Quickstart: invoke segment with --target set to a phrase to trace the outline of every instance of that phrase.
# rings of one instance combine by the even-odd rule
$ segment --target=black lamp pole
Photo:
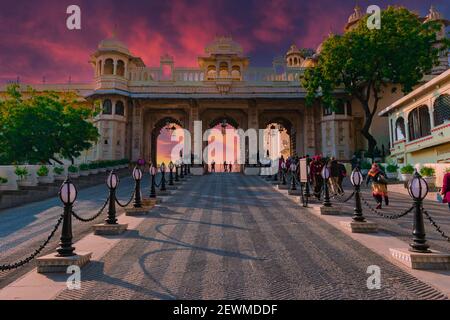
[[[325,178],[324,179],[324,197],[323,206],[326,207],[332,207],[332,205],[330,199],[329,190],[328,186],[329,176]]]
[[[353,220],[356,222],[365,222],[365,217],[363,216],[362,209],[361,199],[360,190],[360,185],[356,185],[354,186],[355,198],[355,206]]]
[[[297,190],[295,175],[295,170],[291,170],[292,176],[291,186],[291,190],[293,191]]]
[[[164,191],[168,190],[166,189],[165,172],[165,166],[161,167],[162,180],[161,183],[160,191]]]
[[[413,237],[413,243],[410,244],[410,251],[422,253],[430,253],[429,246],[427,243],[422,209],[423,207],[423,200],[426,196],[428,192],[428,185],[423,179],[416,170],[413,179],[410,183],[410,194],[414,201],[414,206]],[[417,188],[420,190],[413,190],[413,188]]]
[[[175,182],[179,182],[179,169],[178,165],[175,165]]]
[[[173,186],[174,185],[173,174],[173,166],[169,166],[169,186]]]
[[[118,186],[108,185],[110,193],[109,197],[108,217],[105,222],[109,225],[113,225],[117,224],[116,211],[116,187]],[[110,175],[114,175],[114,171],[112,171]],[[108,183],[111,184],[111,181]]]
[[[134,170],[133,174],[135,181],[135,195],[133,207],[136,208],[142,208],[141,191],[141,185],[142,173],[139,168],[135,168],[135,172]],[[139,173],[136,171],[137,170],[139,170]],[[137,177],[138,175],[139,177],[139,178]]]
[[[62,231],[60,241],[60,246],[57,250],[59,257],[68,257],[76,255],[74,252],[75,249],[72,244],[73,237],[72,230],[72,212],[73,204],[75,200],[76,196],[76,189],[75,192],[75,199],[70,199],[74,196],[71,193],[71,186],[73,186],[69,177],[63,184],[60,191],[60,197],[64,205],[64,209]]]
[[[155,176],[156,176],[152,171],[151,178],[151,187],[150,196],[148,197],[152,198],[156,198],[155,180]]]
[[[184,179],[184,164],[183,163],[179,166],[181,166],[180,169],[180,178],[183,179]]]

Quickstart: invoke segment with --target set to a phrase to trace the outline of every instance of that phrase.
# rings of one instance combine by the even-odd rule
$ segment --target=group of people
[[[322,175],[322,172],[325,166],[329,169],[330,176],[328,180],[328,185],[331,195],[336,196],[344,194],[343,180],[348,176],[347,170],[344,164],[336,160],[334,157],[326,158],[316,154],[312,159],[308,156],[306,156],[310,174],[310,182],[312,183],[314,196],[319,200],[320,200],[325,181]],[[386,175],[380,168],[378,164],[374,163],[371,168],[366,178],[366,183],[367,185],[371,184],[373,197],[377,203],[377,209],[381,209],[384,199],[385,206],[389,206],[389,199],[387,187],[387,180]],[[279,171],[283,167],[282,163],[285,162],[285,168],[289,169],[290,165],[294,163],[298,165],[299,161],[299,157],[290,157],[286,160],[281,156],[279,164]],[[352,169],[353,169],[359,165],[356,161],[351,161]],[[449,190],[450,188],[450,173],[449,175]],[[449,191],[449,203],[450,201],[450,189]]]
[[[225,160],[223,164],[224,172],[233,172],[233,165],[230,161],[230,163],[227,163]],[[215,173],[216,171],[216,163],[214,159],[211,163],[211,173]]]

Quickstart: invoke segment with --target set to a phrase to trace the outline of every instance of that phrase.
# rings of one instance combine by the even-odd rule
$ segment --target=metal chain
[[[355,193],[354,191],[347,199],[343,200],[341,200],[341,196],[337,195],[332,197],[331,198],[338,201],[339,202],[343,203],[347,203],[349,201],[354,197]]]
[[[99,211],[92,217],[87,219],[83,218],[75,213],[74,211],[71,211],[71,214],[78,220],[82,222],[91,222],[98,218],[103,212],[106,207],[107,203],[108,204],[110,198],[109,196]]]
[[[363,202],[370,210],[373,213],[384,218],[392,220],[395,220],[405,216],[411,212],[414,208],[414,206],[413,206],[400,214],[394,215],[388,215],[384,213],[380,212],[376,209],[371,206],[368,201],[364,198],[362,194],[361,193],[361,198]]]
[[[448,241],[450,242],[450,237],[445,234],[430,215],[427,211],[422,208],[422,211],[423,213],[427,218],[430,222],[430,223],[436,230],[440,235]]]
[[[42,251],[48,244],[55,234],[63,220],[64,215],[62,213],[61,215],[57,222],[52,231],[44,242],[40,245],[38,249],[33,252],[30,256],[15,263],[3,265],[0,265],[0,272],[16,269],[25,265],[30,262],[38,255],[42,252]]]
[[[115,201],[116,199],[116,204],[123,208],[127,207],[133,200],[135,196],[136,192],[135,189],[134,189],[130,199],[129,200],[126,204],[122,204],[116,197]]]

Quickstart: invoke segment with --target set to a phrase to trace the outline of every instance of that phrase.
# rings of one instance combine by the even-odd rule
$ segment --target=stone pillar
[[[143,157],[143,143],[142,139],[143,133],[143,109],[137,101],[133,107],[132,139],[132,161],[136,161],[141,157]]]
[[[258,140],[259,138],[259,116],[258,107],[256,99],[252,99],[248,101],[248,129],[252,129],[256,130],[257,138]],[[249,148],[248,144],[247,146],[246,144],[246,157],[251,155],[247,153],[247,151]],[[258,148],[259,144],[259,140],[256,147],[256,151],[259,152]],[[247,163],[247,158],[246,161]]]

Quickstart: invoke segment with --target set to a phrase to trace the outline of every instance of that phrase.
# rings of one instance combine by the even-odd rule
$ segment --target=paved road
[[[0,211],[0,264],[13,263],[25,257],[34,252],[47,237],[53,228],[62,212],[62,206],[59,198],[55,198],[26,205],[16,208]],[[107,197],[108,193],[107,187],[104,184],[79,191],[78,199],[74,210],[83,217],[92,217],[103,204]],[[91,226],[102,221],[106,218],[106,209],[104,214],[94,221],[90,223],[82,223],[74,220],[73,227],[74,242],[82,238],[92,231]],[[0,272],[0,289],[30,270],[36,266],[32,261],[29,265],[20,269],[6,272]],[[135,181],[130,178],[122,179],[118,191],[118,197],[123,203],[131,196]],[[61,228],[54,237],[42,254],[53,252],[58,246]],[[149,183],[147,177],[142,184],[145,191],[147,190]]]
[[[151,215],[135,230],[125,234],[122,241],[107,253],[104,258],[85,267],[82,273],[82,290],[64,291],[57,299],[421,299],[444,298],[441,294],[377,255],[313,215],[307,214],[297,205],[279,193],[274,191],[258,177],[244,177],[239,174],[216,174],[192,179],[184,194],[178,194],[152,211]],[[367,266],[377,265],[381,268],[382,286],[380,290],[367,290]]]

